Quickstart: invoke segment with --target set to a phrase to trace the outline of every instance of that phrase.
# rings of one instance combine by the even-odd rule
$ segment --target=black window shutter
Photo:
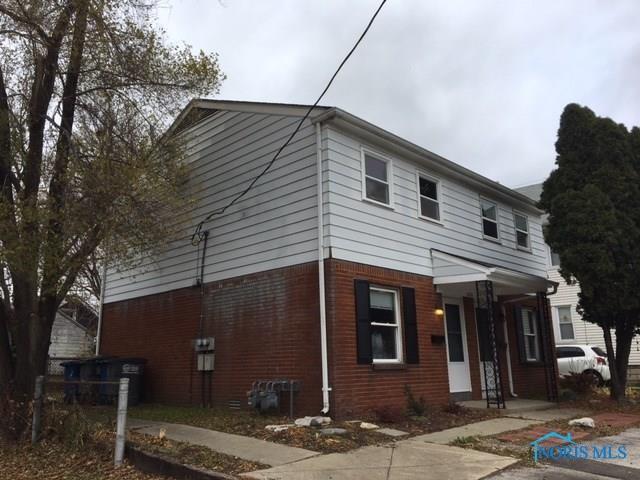
[[[493,361],[493,353],[490,340],[489,329],[488,310],[485,308],[475,308],[477,332],[480,354],[480,360],[483,361]]]
[[[538,351],[539,353],[537,361],[545,361],[545,351],[543,343],[543,336],[542,334],[544,326],[542,324],[543,320],[540,313],[537,309],[535,312],[536,318],[537,330],[536,341],[538,345]]]
[[[357,364],[372,364],[372,359],[371,333],[370,316],[370,305],[369,282],[362,280],[355,280],[356,317],[357,358]]]
[[[415,364],[419,363],[419,349],[415,297],[415,290],[412,288],[406,288],[402,287],[402,297],[404,328],[405,352],[405,361],[409,364]]]
[[[527,361],[525,347],[525,343],[523,331],[522,320],[522,309],[516,306],[513,310],[513,317],[515,322],[516,328],[516,334],[519,353],[519,358],[521,363],[526,363]]]

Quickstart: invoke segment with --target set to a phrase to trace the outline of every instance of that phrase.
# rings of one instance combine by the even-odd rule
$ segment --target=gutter
[[[329,393],[331,389],[329,386],[328,371],[327,327],[326,324],[326,303],[325,286],[324,263],[324,249],[323,200],[322,165],[322,157],[321,132],[322,126],[320,122],[315,123],[316,128],[317,178],[317,216],[318,250],[318,279],[321,346],[322,391],[323,406],[322,413],[327,414],[330,408],[329,399]]]
[[[373,137],[371,140],[386,143],[387,148],[391,148],[390,143],[396,150],[401,149],[404,155],[408,154],[419,158],[423,163],[428,162],[428,167],[455,178],[468,185],[509,200],[518,202],[519,206],[536,215],[541,215],[545,213],[538,208],[532,199],[503,185],[419,146],[375,125],[336,107],[334,107],[312,118],[312,123],[318,123],[331,121],[338,122],[343,122],[345,127],[350,127],[367,133]]]

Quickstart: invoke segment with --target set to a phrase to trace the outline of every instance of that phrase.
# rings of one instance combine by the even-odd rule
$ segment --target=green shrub
[[[418,416],[420,417],[424,415],[428,409],[428,406],[423,396],[420,396],[419,399],[416,399],[409,385],[405,385],[405,394],[407,401],[407,413],[411,416]]]
[[[560,384],[561,388],[570,390],[580,396],[585,396],[594,392],[596,387],[597,381],[594,377],[594,375],[588,372],[581,372],[579,373],[571,372],[560,379]]]

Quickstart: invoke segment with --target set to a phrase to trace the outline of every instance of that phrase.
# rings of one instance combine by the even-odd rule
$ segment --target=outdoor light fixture
[[[444,311],[443,309],[438,307],[439,308],[436,308],[434,312],[436,316],[442,316],[444,315]]]

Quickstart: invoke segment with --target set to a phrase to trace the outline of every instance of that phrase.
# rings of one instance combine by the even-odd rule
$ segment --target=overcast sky
[[[565,104],[575,101],[628,126],[640,124],[640,0],[590,1],[388,0],[364,41],[339,76],[321,103],[341,108],[508,186],[519,186],[543,180],[554,166],[554,145],[559,117]],[[221,66],[228,77],[216,98],[278,102],[312,103],[372,15],[380,0],[165,0],[157,16],[172,41],[189,43],[195,48],[219,53]]]

